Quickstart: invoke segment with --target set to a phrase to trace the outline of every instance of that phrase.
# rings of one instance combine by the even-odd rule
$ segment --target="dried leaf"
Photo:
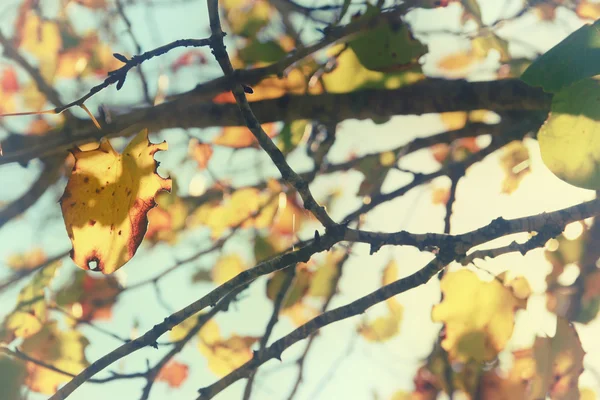
[[[94,269],[109,274],[117,270],[133,257],[143,238],[148,225],[147,212],[156,204],[155,197],[160,190],[171,190],[171,180],[162,178],[156,172],[156,163],[153,157],[156,152],[167,149],[167,143],[151,144],[148,140],[148,130],[142,130],[129,144],[122,155],[116,152],[107,140],[102,141],[98,149],[87,151],[76,149],[72,152],[76,161],[70,178],[61,200],[61,206],[66,227],[73,246],[71,256],[75,263],[83,269]]]

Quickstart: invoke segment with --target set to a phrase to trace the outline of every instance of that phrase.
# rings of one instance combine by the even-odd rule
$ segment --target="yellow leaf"
[[[311,280],[308,295],[312,296],[325,298],[329,296],[334,288],[332,286],[333,282],[338,275],[339,267],[339,263],[342,256],[340,252],[329,252],[326,257],[323,263],[319,264]]]
[[[255,337],[233,335],[227,339],[223,339],[220,335],[218,324],[213,320],[209,320],[199,332],[199,350],[207,359],[209,368],[216,376],[224,376],[240,366],[252,358],[252,353],[251,346],[258,341],[259,338]]]
[[[536,373],[532,387],[532,399],[543,398],[549,395],[552,399],[563,400],[579,398],[578,379],[583,370],[583,359],[585,354],[575,328],[565,319],[558,316],[556,333],[554,337],[537,337],[533,349],[533,355],[536,362]]]
[[[182,322],[171,329],[169,336],[171,341],[176,342],[182,340],[196,324],[198,321],[198,317],[191,317],[186,319]],[[204,326],[208,325],[208,323]]]
[[[388,308],[388,315],[378,317],[374,320],[360,326],[358,331],[366,340],[374,342],[380,342],[388,340],[397,335],[400,331],[400,325],[403,315],[403,306],[393,297],[385,301]],[[398,269],[394,260],[391,260],[383,270],[382,285],[387,285],[394,282],[398,279]]]
[[[479,60],[476,56],[472,51],[461,51],[456,53],[448,55],[439,60],[437,64],[438,68],[439,68],[445,72],[450,73],[456,74],[460,72],[464,72],[468,68],[472,66],[475,62]]]
[[[443,322],[445,326],[445,337],[441,344],[444,349],[448,351],[451,360],[467,361],[471,360],[480,361],[491,361],[504,348],[513,331],[514,325],[514,314],[517,309],[525,307],[526,301],[515,296],[511,290],[495,279],[490,282],[484,282],[472,271],[464,269],[447,273],[442,280],[441,287],[444,298],[442,302],[434,307],[432,311],[432,321],[437,322]]]
[[[259,229],[269,226],[272,220],[278,203],[274,202],[265,207],[270,197],[268,193],[261,193],[258,189],[252,188],[243,188],[237,190],[230,196],[226,198],[221,202],[206,204],[196,209],[188,222],[188,226],[204,225],[210,228],[212,232],[212,238],[219,238],[225,230],[241,223],[243,227],[254,227]],[[262,209],[258,216],[252,217],[259,209]]]
[[[208,163],[213,153],[213,147],[209,144],[200,142],[195,139],[191,139],[189,145],[189,153],[194,160],[198,163],[198,168],[201,170],[205,169],[208,165]]]
[[[148,140],[148,130],[142,130],[126,147],[123,154],[117,153],[107,140],[103,140],[97,150],[83,151],[76,149],[72,152],[76,161],[65,191],[61,199],[61,206],[66,227],[73,246],[71,257],[78,266],[84,269],[94,269],[109,274],[117,270],[133,257],[143,238],[148,224],[147,213],[155,204],[155,196],[160,190],[171,190],[171,180],[162,178],[156,172],[156,163],[153,156],[158,151],[167,149],[167,143],[151,144]]]
[[[600,18],[600,3],[592,3],[584,0],[580,2],[577,6],[576,11],[577,14],[580,18],[597,20],[596,19]]]
[[[36,273],[31,282],[22,289],[18,297],[18,303],[13,313],[9,314],[6,319],[5,324],[6,329],[11,332],[17,337],[24,338],[30,337],[40,331],[47,318],[47,308],[44,294],[46,289],[54,277],[61,262],[57,261]]]
[[[62,41],[59,27],[55,22],[47,21],[42,21],[39,16],[32,12],[28,12],[25,18],[22,39],[20,47],[37,57],[41,74],[46,80],[51,82],[57,66],[58,57],[58,53],[62,46]]]
[[[246,266],[240,256],[236,254],[230,254],[232,255],[221,256],[213,268],[212,273],[213,282],[218,285],[221,285],[245,270],[246,270]]]
[[[290,287],[287,292],[285,299],[282,305],[282,309],[288,308],[301,301],[303,297],[307,294],[310,284],[311,284],[312,274],[307,268],[306,264],[302,263],[296,265],[296,274]],[[282,288],[283,283],[285,282],[288,271],[282,270],[274,273],[267,283],[266,292],[267,290],[267,296],[270,300],[274,300]]]
[[[89,365],[85,358],[84,350],[90,342],[77,331],[62,331],[58,329],[56,321],[45,325],[37,334],[24,340],[20,350],[33,358],[43,361],[69,373],[76,374]],[[59,385],[70,380],[71,377],[37,365],[31,362],[27,362],[28,375],[26,379],[26,385],[33,391],[45,394],[54,394],[57,390]]]
[[[39,266],[46,261],[47,257],[43,249],[39,248],[35,248],[31,250],[24,253],[14,254],[8,257],[6,261],[6,265],[10,268],[14,270],[25,270],[32,269]]]

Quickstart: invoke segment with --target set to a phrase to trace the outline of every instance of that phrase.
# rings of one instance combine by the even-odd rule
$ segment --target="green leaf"
[[[289,153],[296,148],[299,143],[304,135],[305,130],[309,120],[297,120],[295,121],[286,123],[282,129],[278,137],[280,141],[280,145],[281,151],[285,154]]]
[[[23,398],[20,393],[22,384],[23,384],[27,374],[25,366],[22,361],[13,359],[2,355],[0,355],[0,386],[2,390],[0,397],[3,400],[19,400]]]
[[[548,168],[559,178],[575,186],[588,189],[596,190],[600,189],[600,81],[590,78],[578,82],[562,90],[554,95],[552,103],[550,116],[541,128],[538,134],[538,140],[543,161]]]
[[[280,45],[278,42],[271,40],[265,42],[261,42],[257,40],[253,40],[249,45],[239,50],[239,56],[245,64],[252,64],[261,62],[272,63],[276,62],[283,58],[287,53]]]
[[[585,25],[570,35],[561,42],[534,61],[521,77],[524,82],[532,86],[541,86],[545,92],[555,93],[568,86],[580,80],[600,74],[600,20],[591,25]]]
[[[353,50],[363,66],[369,70],[386,72],[406,69],[409,66],[416,64],[418,60],[422,55],[426,54],[428,50],[427,46],[423,44],[413,37],[409,26],[399,21],[395,24],[391,23],[384,23],[380,24],[374,28],[371,28],[348,43],[349,47]],[[367,10],[361,18],[377,18],[380,11],[377,7],[367,4]]]

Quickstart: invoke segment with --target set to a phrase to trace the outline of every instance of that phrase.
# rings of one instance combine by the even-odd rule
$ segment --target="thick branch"
[[[287,95],[276,99],[266,100],[251,103],[254,114],[261,123],[305,119],[327,121],[334,116],[337,120],[382,118],[400,115],[418,115],[430,113],[484,109],[500,112],[507,111],[538,111],[545,113],[549,111],[551,96],[518,80],[511,79],[485,82],[469,82],[461,80],[428,79],[422,82],[394,90],[366,90],[343,94],[330,94],[295,96]],[[145,128],[155,131],[171,128],[202,128],[218,126],[244,126],[245,122],[236,104],[197,103],[194,99],[194,94],[153,107],[146,107],[113,117],[113,121],[100,132],[90,122],[80,120],[68,136],[62,130],[54,131],[42,136],[11,135],[2,144],[4,156],[0,158],[0,164],[15,162],[26,162],[32,159],[59,152],[63,152],[75,145],[95,140],[100,136],[111,137],[132,135]]]

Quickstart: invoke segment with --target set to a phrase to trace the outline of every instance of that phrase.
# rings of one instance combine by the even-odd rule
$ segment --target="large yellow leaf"
[[[62,331],[58,329],[56,321],[46,325],[35,335],[26,339],[21,346],[21,350],[33,358],[43,361],[71,374],[76,374],[89,365],[85,358],[85,347],[89,344],[88,340],[77,331]],[[26,385],[33,391],[45,394],[51,394],[55,393],[59,385],[70,380],[72,377],[51,370],[28,361],[27,366],[28,375],[26,379]]]
[[[40,17],[33,12],[29,12],[25,17],[22,40],[20,44],[21,48],[36,56],[38,60],[41,74],[47,81],[52,81],[57,67],[58,53],[62,46],[62,40],[59,27],[56,22],[42,20]]]
[[[445,275],[441,283],[441,289],[444,295],[443,301],[432,309],[432,321],[437,322],[443,322],[445,326],[445,337],[441,344],[444,349],[448,351],[450,359],[460,361],[489,361],[494,359],[499,351],[503,350],[513,331],[514,325],[514,314],[517,309],[525,307],[526,303],[525,299],[517,297],[511,288],[505,286],[496,279],[489,282],[484,282],[472,271],[464,269],[454,272],[450,272]]]
[[[122,154],[117,153],[107,140],[103,140],[97,149],[88,151],[72,150],[76,162],[61,201],[61,206],[66,227],[73,246],[71,257],[80,268],[98,270],[108,274],[114,272],[132,258],[143,239],[148,223],[147,212],[156,205],[155,196],[160,190],[171,190],[171,179],[164,179],[156,173],[157,164],[153,157],[156,152],[167,149],[167,143],[153,144],[148,141],[148,130],[142,130],[129,144]]]
[[[560,90],[553,96],[550,116],[538,131],[538,138],[542,159],[545,165],[559,178],[575,186],[595,190],[600,189],[600,80],[590,78],[579,81]]]

